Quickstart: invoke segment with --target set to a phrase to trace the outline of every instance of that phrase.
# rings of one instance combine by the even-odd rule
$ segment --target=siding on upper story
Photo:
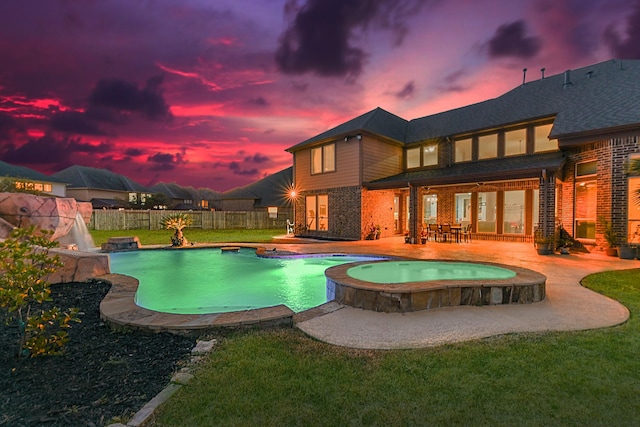
[[[362,170],[362,182],[367,182],[398,174],[402,172],[404,163],[403,158],[403,150],[402,146],[387,143],[371,137],[363,135]]]
[[[295,166],[294,170],[295,176],[294,181],[297,187],[306,191],[331,188],[360,185],[360,168],[361,160],[360,156],[359,141],[353,139],[346,142],[342,140],[335,141],[336,147],[336,170],[333,172],[311,175],[311,149],[307,148],[294,153],[294,160]]]

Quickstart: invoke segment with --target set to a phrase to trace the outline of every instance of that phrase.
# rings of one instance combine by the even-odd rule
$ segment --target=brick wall
[[[365,238],[369,227],[372,224],[381,226],[381,237],[390,237],[394,235],[394,196],[399,193],[393,190],[369,190],[363,189],[362,196],[362,229],[361,238]]]
[[[361,238],[361,230],[362,226],[360,214],[361,208],[361,191],[360,187],[354,186],[346,187],[334,188],[323,191],[316,191],[302,192],[296,200],[295,224],[297,224],[296,231],[299,235],[324,238],[358,240]],[[314,230],[303,231],[302,224],[305,224],[305,197],[309,195],[316,195],[319,194],[328,194],[328,230],[324,231]]]
[[[574,233],[574,207],[573,203],[575,194],[575,165],[587,161],[597,160],[597,202],[596,219],[602,216],[612,223],[615,232],[622,238],[627,235],[627,219],[628,181],[626,173],[626,164],[630,153],[637,152],[640,148],[638,136],[628,136],[606,140],[602,140],[565,151],[567,158],[564,170],[562,192],[563,200],[561,220],[563,227],[572,234]],[[596,220],[596,245],[602,247],[606,246],[606,242],[603,236],[604,229],[600,222]]]

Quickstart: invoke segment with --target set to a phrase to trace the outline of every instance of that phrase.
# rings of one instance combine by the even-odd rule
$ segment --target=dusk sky
[[[0,160],[50,174],[75,164],[108,169],[148,186],[160,181],[223,191],[252,182],[292,165],[292,156],[284,149],[379,106],[408,120],[494,98],[522,83],[522,69],[527,67],[527,80],[539,79],[544,66],[546,76],[610,59],[640,59],[640,0],[126,0],[7,0],[0,3]]]

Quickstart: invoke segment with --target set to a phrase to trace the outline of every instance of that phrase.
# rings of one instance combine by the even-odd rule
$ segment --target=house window
[[[478,192],[478,206],[477,229],[478,232],[496,233],[496,212],[497,192]]]
[[[526,129],[519,129],[517,130],[509,131],[505,132],[505,156],[521,155],[526,153]]]
[[[631,166],[631,173],[628,182],[628,218],[627,231],[628,229],[627,241],[631,244],[636,245],[640,245],[640,154],[634,154],[629,157],[629,162]]]
[[[498,141],[497,134],[493,134],[485,135],[478,137],[478,160],[493,158],[497,157],[498,149]]]
[[[503,214],[504,222],[504,233],[517,234],[524,234],[525,206],[525,190],[517,190],[515,191],[504,191],[504,198]]]
[[[454,143],[454,162],[463,162],[472,160],[472,138],[457,140]]]
[[[328,230],[328,195],[318,195],[318,224],[320,230]]]
[[[433,194],[429,194],[427,195],[423,195],[423,221],[422,219],[423,224],[436,223],[437,221],[437,195]]]
[[[269,207],[267,208],[268,212],[268,216],[273,219],[277,218],[278,212],[278,207]]]
[[[305,200],[306,224],[307,230],[328,230],[328,195],[313,195],[311,196],[306,196]]]
[[[472,204],[471,197],[471,193],[456,193],[455,196],[455,201],[456,223],[459,223],[465,226],[471,223],[471,208]]]
[[[628,232],[627,241],[631,244],[640,245],[640,177],[630,177],[629,182],[628,209]]]
[[[540,212],[539,207],[540,205],[539,200],[539,196],[540,194],[539,189],[535,189],[534,191],[533,189],[533,196],[532,217],[533,221],[534,231],[538,229],[539,223],[539,214]]]
[[[597,210],[597,183],[596,179],[597,167],[597,160],[576,164],[575,171],[575,238],[595,239],[596,220]]]
[[[438,164],[438,147],[436,144],[424,146],[422,151],[423,153],[423,166],[433,166]]]
[[[52,192],[52,185],[48,184],[29,182],[15,181],[13,186],[17,189],[22,190],[36,191],[43,192]]]
[[[406,151],[407,163],[407,168],[417,168],[421,166],[420,163],[420,157],[421,147],[417,147],[415,148],[407,149]]]
[[[548,138],[551,132],[552,124],[548,124],[546,125],[536,126],[534,129],[534,151],[539,152],[557,150],[558,146],[557,140],[552,140]]]
[[[576,182],[575,193],[575,238],[595,239],[596,218],[597,198],[597,189],[596,180],[590,180],[586,181]]]
[[[406,150],[406,156],[407,168],[416,168],[426,166],[433,166],[438,164],[438,148],[436,144],[432,144],[424,146],[411,148]]]
[[[576,178],[590,176],[595,176],[597,173],[597,161],[590,161],[587,162],[576,164]]]
[[[311,174],[317,174],[331,172],[335,171],[335,142],[311,149]]]

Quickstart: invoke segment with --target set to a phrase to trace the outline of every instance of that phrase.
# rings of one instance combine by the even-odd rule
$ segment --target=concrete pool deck
[[[419,348],[488,337],[507,333],[582,330],[614,326],[625,322],[629,316],[628,310],[618,302],[582,287],[579,282],[585,275],[601,271],[640,268],[640,260],[623,260],[600,253],[538,256],[531,243],[474,241],[469,243],[451,243],[429,242],[424,245],[405,244],[402,237],[369,241],[344,242],[285,239],[286,243],[263,244],[265,248],[304,253],[333,253],[378,254],[419,259],[434,259],[501,263],[531,269],[547,276],[545,301],[530,304],[510,305],[450,307],[406,313],[382,313],[345,306],[333,302],[292,316],[294,325],[315,339],[339,346],[369,349]],[[105,300],[103,305],[113,304],[110,316],[126,325],[134,318],[141,326],[146,325],[158,330],[176,330],[195,325],[225,326],[227,316],[232,326],[260,323],[278,322],[278,315],[291,316],[286,307],[269,309],[257,310],[233,314],[192,316],[188,318],[136,309],[131,296],[126,297],[115,290]],[[209,316],[208,322],[201,316]]]

